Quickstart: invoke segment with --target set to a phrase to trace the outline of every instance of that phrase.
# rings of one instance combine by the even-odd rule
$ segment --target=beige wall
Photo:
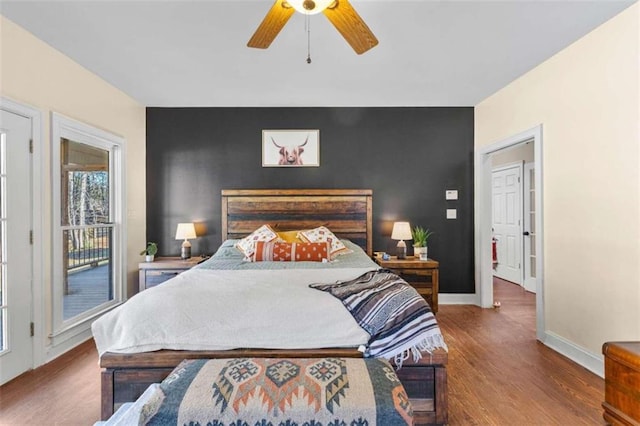
[[[140,260],[139,251],[145,247],[146,219],[145,182],[145,108],[134,100],[12,22],[0,15],[0,94],[19,102],[25,103],[43,112],[43,127],[44,131],[43,150],[43,203],[45,248],[51,247],[51,205],[50,182],[51,178],[50,117],[51,112],[57,112],[68,117],[105,130],[125,138],[126,144],[127,237],[128,291],[131,295],[137,287],[137,264]],[[46,307],[51,305],[50,294],[51,256],[50,250],[45,250],[43,270]]]
[[[640,340],[640,81],[640,7],[637,3],[586,36],[477,105],[475,111],[475,145],[480,148],[541,124],[543,128],[545,299],[546,330],[596,355],[600,354],[602,342],[613,340]]]

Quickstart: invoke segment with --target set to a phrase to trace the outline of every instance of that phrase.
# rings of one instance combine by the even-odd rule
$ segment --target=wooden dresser
[[[604,409],[603,417],[608,422],[614,425],[627,425],[640,426],[640,342],[608,342],[603,345],[602,351],[605,357],[605,400],[602,405]]]

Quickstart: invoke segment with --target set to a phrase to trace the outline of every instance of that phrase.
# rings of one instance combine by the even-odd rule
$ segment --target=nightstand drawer
[[[396,269],[392,269],[398,274],[409,277],[417,277],[417,279],[422,279],[423,281],[425,277],[432,277],[433,275],[434,269],[405,269],[407,268],[400,269]]]
[[[170,279],[191,268],[200,262],[203,258],[191,258],[184,260],[177,257],[158,257],[152,262],[139,263],[139,291],[143,291],[148,288],[156,286]]]
[[[421,286],[414,284],[416,283],[409,282],[410,285],[420,294],[424,296],[427,295],[431,296],[433,293],[433,288],[431,285],[425,286]]]
[[[184,268],[180,270],[151,270],[145,271],[145,278],[146,288],[152,287],[162,283],[176,276],[182,272],[184,272]]]
[[[393,271],[398,275],[408,282],[413,285],[427,286],[431,287],[433,282],[431,272],[427,275],[420,273],[407,273],[403,271]]]

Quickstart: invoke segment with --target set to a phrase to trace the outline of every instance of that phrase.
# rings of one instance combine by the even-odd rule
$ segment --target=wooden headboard
[[[269,189],[246,189],[242,190],[222,190],[222,239],[241,238],[249,234],[264,224],[268,224],[276,231],[283,231],[309,229],[322,225],[326,226],[340,238],[346,238],[361,246],[368,254],[372,256],[372,190],[368,189],[351,190],[347,189],[286,189],[281,190]]]

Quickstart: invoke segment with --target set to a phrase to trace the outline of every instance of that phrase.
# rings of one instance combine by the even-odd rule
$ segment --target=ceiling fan
[[[351,5],[348,0],[276,0],[271,8],[247,44],[247,47],[267,49],[296,10],[304,14],[310,15],[322,12],[351,46],[357,54],[361,54],[376,46],[378,41],[373,33]]]

